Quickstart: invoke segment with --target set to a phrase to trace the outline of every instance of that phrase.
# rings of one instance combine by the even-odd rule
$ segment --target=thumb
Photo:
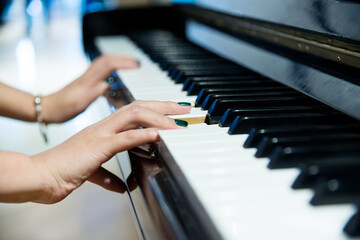
[[[126,190],[126,186],[124,182],[118,177],[114,174],[102,167],[101,167],[89,177],[88,180],[89,181],[98,185],[108,190],[120,193],[124,193]]]

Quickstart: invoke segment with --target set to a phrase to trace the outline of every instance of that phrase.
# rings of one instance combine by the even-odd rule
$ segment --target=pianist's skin
[[[55,203],[63,199],[74,190],[88,180],[107,189],[123,193],[126,189],[120,179],[100,166],[107,161],[117,153],[140,145],[159,140],[158,129],[170,129],[183,128],[176,124],[174,120],[163,115],[170,114],[184,114],[190,112],[190,107],[179,105],[173,102],[162,102],[136,101],[123,107],[104,119],[84,129],[64,142],[53,148],[41,153],[31,156],[12,152],[0,151],[0,202],[8,202],[17,203],[29,201],[48,204]],[[94,100],[108,89],[108,84],[103,80],[117,69],[130,69],[138,67],[138,63],[131,58],[111,55],[105,55],[95,60],[84,74],[59,91],[42,98],[42,115],[45,123],[59,123],[69,120],[85,110]],[[36,121],[36,114],[34,100],[34,96],[0,83],[0,115],[26,121]],[[139,125],[145,128],[138,129]]]

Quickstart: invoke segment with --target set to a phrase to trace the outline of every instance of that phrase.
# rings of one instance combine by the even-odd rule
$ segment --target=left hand
[[[82,112],[99,96],[105,93],[109,87],[109,84],[105,82],[105,79],[110,76],[112,72],[118,69],[133,69],[138,68],[138,62],[132,58],[128,57],[112,55],[102,55],[93,61],[85,73],[75,80],[60,90],[52,94],[43,97],[42,101],[43,113],[42,111],[43,117],[45,123],[60,123],[71,119]]]

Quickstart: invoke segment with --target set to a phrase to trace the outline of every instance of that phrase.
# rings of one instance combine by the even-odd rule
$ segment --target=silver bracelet
[[[48,143],[48,141],[46,125],[43,121],[42,112],[42,104],[41,106],[42,101],[42,97],[39,95],[38,95],[34,97],[35,108],[36,114],[36,118],[39,125],[40,132],[44,139],[45,143]]]

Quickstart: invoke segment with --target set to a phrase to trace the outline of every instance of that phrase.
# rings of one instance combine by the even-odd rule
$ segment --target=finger
[[[106,142],[104,146],[111,154],[115,155],[116,153],[131,149],[137,146],[153,142],[159,141],[158,129],[154,128],[148,128],[146,129],[135,129],[126,131],[110,136]],[[107,144],[107,143],[111,143],[112,144]]]
[[[124,112],[119,113],[121,116],[114,115],[111,120],[111,126],[113,127],[113,131],[117,133],[119,132],[137,128],[141,126],[142,127],[150,127],[162,129],[172,129],[183,128],[175,123],[174,119],[170,118],[146,108],[137,106],[136,108],[132,108]]]
[[[140,64],[136,59],[129,57],[116,55],[112,55],[106,54],[108,55],[103,55],[97,58],[93,63],[96,65],[101,65],[103,68],[107,69],[112,72],[118,69],[129,69],[138,68]]]
[[[124,193],[126,190],[126,186],[122,180],[118,177],[109,171],[102,167],[101,167],[89,177],[88,180],[89,181],[98,185],[108,190],[120,193]]]
[[[84,74],[84,79],[92,79],[94,82],[103,81],[111,75],[115,70],[122,69],[131,69],[138,68],[140,63],[136,60],[132,58],[123,56],[113,55],[102,55],[93,61],[88,69]]]
[[[169,101],[143,101],[139,100],[135,101],[128,106],[136,107],[138,106],[146,108],[151,109],[151,110],[164,115],[171,115],[186,114],[190,112],[191,108],[191,106],[186,106],[180,105],[175,102]]]

